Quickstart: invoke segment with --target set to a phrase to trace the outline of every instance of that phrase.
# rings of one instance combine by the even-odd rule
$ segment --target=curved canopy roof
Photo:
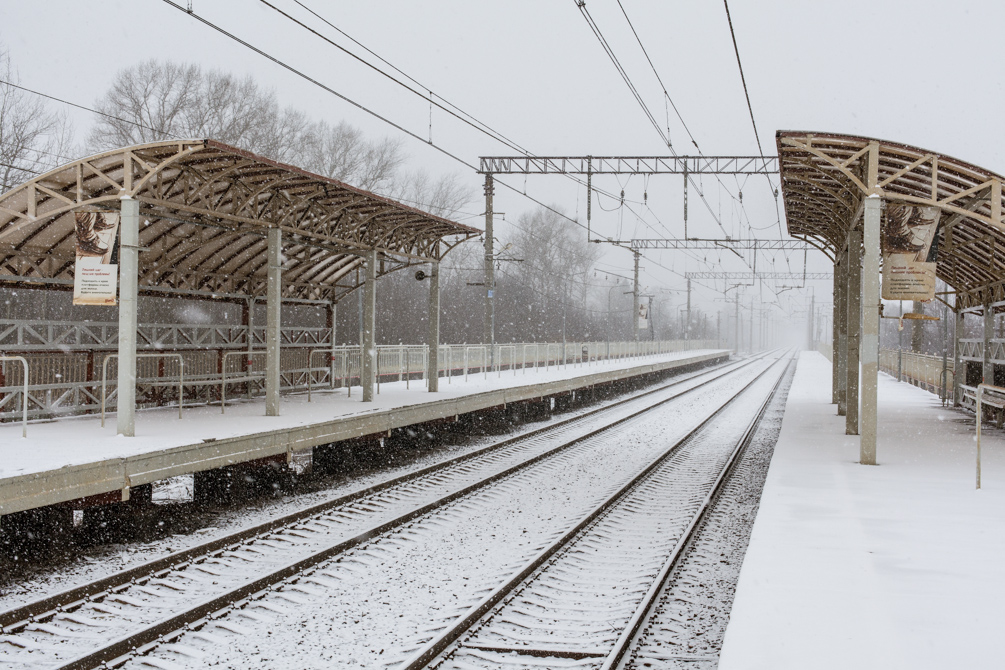
[[[454,245],[481,232],[336,181],[211,140],[161,141],[108,151],[58,167],[0,196],[0,282],[72,283],[75,258],[74,211],[88,206],[118,211],[120,198],[128,195],[140,201],[140,288],[229,297],[264,295],[267,271],[267,228],[279,227],[283,232],[283,298],[335,301],[357,286],[354,270],[361,265],[364,251],[377,250],[380,260],[379,275],[415,263],[438,260]]]
[[[1005,300],[1005,226],[1002,222],[1002,176],[957,159],[907,145],[858,136],[778,130],[776,137],[788,230],[792,236],[820,241],[832,254],[844,247],[847,232],[861,220],[864,197],[876,193],[886,201],[936,207],[943,212],[940,219],[937,276],[957,291],[956,309],[966,309]]]

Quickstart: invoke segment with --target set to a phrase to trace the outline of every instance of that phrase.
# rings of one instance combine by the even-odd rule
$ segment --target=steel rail
[[[751,362],[745,361],[741,363],[728,363],[699,370],[654,389],[635,394],[612,403],[487,446],[482,448],[385,481],[243,530],[163,557],[19,607],[0,613],[0,634],[16,632],[28,624],[43,621],[62,612],[71,611],[91,600],[100,599],[115,592],[120,587],[144,580],[157,573],[184,567],[208,556],[231,549],[235,546],[369,496],[436,473],[469,460],[485,456],[516,443],[586,419],[691,380],[698,376],[732,366],[737,369]]]
[[[678,376],[673,381],[531,431],[494,443],[482,448],[379,483],[243,530],[163,557],[19,607],[0,613],[0,633],[16,632],[26,625],[50,618],[62,612],[71,611],[91,600],[101,599],[119,589],[168,570],[178,569],[256,538],[375,494],[437,473],[470,460],[486,456],[519,442],[534,438],[619,408],[626,404],[661,392],[705,375],[722,372],[704,383],[709,383],[754,362],[747,360],[710,366]]]
[[[770,403],[775,396],[792,363],[792,359],[780,375],[741,437],[699,508],[654,580],[652,584],[599,670],[612,670],[618,667],[627,652],[636,644],[639,633],[660,596],[664,591],[674,570],[677,566],[686,549],[692,545],[709,512],[719,498],[724,485],[732,474],[741,455],[749,445]]]
[[[627,483],[592,510],[578,523],[530,561],[514,576],[487,596],[466,614],[419,650],[409,659],[400,665],[397,670],[418,670],[425,668],[444,655],[463,635],[474,627],[501,602],[585,530],[606,512],[615,506],[654,471],[669,459],[729,406],[746,390],[774,367],[773,363],[733,394],[713,413],[654,459]]]
[[[187,610],[161,620],[111,642],[96,650],[56,666],[60,670],[90,670],[99,666],[118,667],[134,656],[148,653],[162,643],[172,640],[189,630],[198,629],[210,620],[224,616],[231,611],[264,594],[274,586],[311,568],[389,531],[507,477],[652,410],[689,394],[754,363],[761,358],[752,358],[690,388],[558,445],[544,452],[431,502],[372,527],[332,546],[286,565],[266,575],[196,604]],[[681,381],[653,391],[657,392],[688,380]],[[643,397],[654,392],[647,392],[633,398]],[[507,442],[527,438],[523,436]]]

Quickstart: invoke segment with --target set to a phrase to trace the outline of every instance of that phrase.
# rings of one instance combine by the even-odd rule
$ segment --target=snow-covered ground
[[[719,664],[720,670],[835,668],[969,668],[1001,666],[1000,632],[1005,591],[1005,571],[1000,567],[1005,550],[1005,441],[1002,431],[987,429],[983,434],[983,489],[976,492],[974,424],[972,415],[944,408],[934,395],[880,374],[878,467],[857,465],[859,437],[844,435],[844,420],[830,403],[830,364],[817,352],[803,352],[789,395],[786,413],[741,574]]]
[[[114,413],[107,416],[104,429],[100,425],[100,418],[94,415],[65,418],[49,422],[29,423],[27,438],[21,438],[21,423],[0,424],[0,445],[7,447],[0,462],[0,477],[10,477],[73,465],[126,457],[200,442],[207,437],[217,439],[278,430],[436,401],[447,400],[489,391],[537,384],[709,354],[713,350],[695,350],[618,360],[595,362],[588,365],[531,369],[484,374],[441,378],[437,394],[426,393],[423,380],[412,380],[406,390],[406,382],[382,383],[373,403],[362,404],[360,387],[354,387],[350,398],[344,389],[328,392],[315,392],[309,404],[306,394],[281,396],[280,417],[264,417],[264,399],[246,402],[239,397],[229,401],[224,415],[218,405],[187,407],[179,420],[177,406],[138,411],[136,419],[136,438],[116,436],[116,421]]]

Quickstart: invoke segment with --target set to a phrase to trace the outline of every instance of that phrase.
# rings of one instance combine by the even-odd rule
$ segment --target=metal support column
[[[692,321],[691,312],[691,279],[686,279],[687,291],[686,323],[684,335],[685,340],[690,340],[690,334]]]
[[[955,313],[954,334],[954,343],[953,348],[954,356],[953,371],[954,369],[953,390],[953,406],[956,407],[960,406],[962,397],[960,390],[960,386],[965,380],[965,364],[962,358],[962,353],[960,341],[964,332],[964,318],[965,314],[961,309]]]
[[[429,392],[437,392],[439,369],[438,349],[440,330],[440,298],[439,263],[434,261],[431,265],[428,311],[428,331],[427,342],[429,351],[427,376]]]
[[[862,294],[863,308],[861,354],[862,370],[861,389],[860,464],[876,465],[878,410],[878,377],[880,278],[879,272],[881,199],[875,195],[866,198],[864,210],[864,222],[862,274]]]
[[[988,384],[994,384],[993,363],[991,356],[991,341],[994,336],[993,330],[994,322],[993,308],[991,306],[989,301],[984,304],[983,317],[983,339],[982,356],[983,360],[982,373],[983,383]]]
[[[848,234],[847,293],[847,337],[846,392],[846,435],[859,435],[859,393],[862,311],[862,230],[854,229]]]
[[[832,404],[838,404],[839,400],[838,348],[839,340],[839,320],[837,317],[840,301],[840,286],[839,259],[836,258],[834,264],[834,273],[832,293],[832,322],[831,351],[832,381]]]
[[[838,300],[835,311],[835,319],[838,325],[838,340],[834,349],[838,380],[838,415],[843,417],[846,413],[846,381],[847,359],[847,279],[848,257],[847,250],[842,250],[838,272],[835,276],[835,281],[839,283]]]
[[[270,228],[267,233],[268,247],[268,262],[266,316],[266,369],[265,373],[266,395],[266,416],[279,416],[280,358],[281,354],[280,337],[281,319],[282,245],[281,230],[277,228]]]
[[[377,262],[377,250],[366,251],[366,274],[363,298],[363,321],[361,351],[361,374],[362,398],[363,402],[372,402],[374,398],[374,388],[378,372],[377,367],[377,353],[375,339],[376,294]]]
[[[337,303],[331,302],[326,307],[326,324],[330,333],[330,353],[328,357],[329,383],[329,388],[335,388],[335,377],[336,373],[335,364],[335,354],[337,343]]]
[[[117,433],[127,437],[135,437],[136,379],[137,318],[138,285],[139,202],[129,197],[122,197],[121,204],[119,265],[120,276],[119,297],[119,315],[117,407]]]
[[[251,353],[254,349],[254,336],[255,320],[256,298],[252,296],[247,299],[243,309],[245,325],[247,328],[247,335],[246,350],[248,354],[242,367],[246,375],[251,376],[253,372],[253,358]],[[249,381],[246,385],[246,397],[249,401],[253,396],[253,384]]]
[[[911,348],[913,353],[923,353],[924,345],[924,332],[923,325],[925,322],[921,320],[912,321]],[[925,314],[925,307],[923,302],[917,301],[913,301],[913,313],[918,314]]]
[[[808,323],[807,344],[807,349],[811,351],[815,349],[814,324],[815,298],[815,294],[811,293],[811,299],[809,307],[807,325]]]
[[[740,349],[740,339],[741,335],[740,324],[739,299],[739,290],[735,296],[735,352],[738,356]]]
[[[485,218],[484,265],[485,298],[484,311],[484,335],[483,342],[490,346],[490,353],[494,342],[494,271],[493,202],[494,186],[492,174],[485,174],[484,192],[486,201]]]
[[[639,312],[640,308],[639,287],[639,263],[640,255],[638,251],[633,252],[634,260],[633,304],[633,315],[632,319],[633,331],[633,338],[637,345],[639,339]]]

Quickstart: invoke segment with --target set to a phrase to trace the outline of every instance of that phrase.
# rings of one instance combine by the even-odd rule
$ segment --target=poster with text
[[[646,303],[639,303],[638,326],[639,329],[648,329],[648,317],[649,305]]]
[[[94,210],[74,211],[76,254],[73,301],[73,305],[116,305],[118,265],[111,262],[119,223],[119,213]]]
[[[888,203],[882,229],[881,244],[884,264],[883,269],[882,296],[883,300],[900,300],[927,301],[934,299],[938,243],[937,238],[940,210],[934,207],[925,207],[896,203]]]

